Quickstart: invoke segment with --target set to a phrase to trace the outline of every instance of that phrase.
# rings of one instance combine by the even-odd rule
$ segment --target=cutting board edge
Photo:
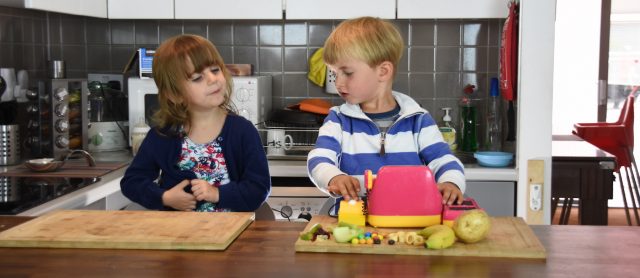
[[[204,250],[223,251],[230,246],[233,242],[255,219],[255,212],[234,212],[230,214],[242,215],[244,221],[239,226],[229,237],[226,241],[215,243],[209,243],[200,241],[180,243],[172,242],[142,242],[120,241],[112,241],[106,242],[99,238],[82,241],[56,240],[57,241],[45,240],[37,240],[19,237],[24,230],[38,225],[51,219],[68,212],[75,213],[100,214],[107,211],[93,210],[57,210],[41,215],[41,216],[13,227],[4,231],[0,232],[0,247],[37,248],[66,248],[73,249],[78,248],[85,249],[129,249],[152,250]],[[123,214],[130,213],[133,211],[112,211],[118,214]],[[155,213],[160,211],[147,211]]]
[[[545,252],[533,252],[524,254],[521,256],[507,256],[489,253],[483,254],[458,254],[448,253],[445,248],[443,252],[432,253],[428,251],[437,251],[425,249],[425,252],[390,252],[398,250],[392,249],[388,250],[380,249],[379,252],[364,252],[364,250],[355,250],[346,248],[342,250],[320,250],[316,248],[306,248],[308,245],[301,245],[295,244],[295,251],[301,253],[329,253],[352,254],[375,255],[400,255],[423,256],[462,257],[494,258],[511,259],[518,259],[537,260],[546,261],[547,257]],[[353,252],[355,251],[362,251],[360,252]]]

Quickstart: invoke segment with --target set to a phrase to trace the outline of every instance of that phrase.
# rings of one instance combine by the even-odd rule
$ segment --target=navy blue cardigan
[[[235,211],[255,211],[266,199],[270,193],[271,183],[267,159],[258,132],[251,122],[238,115],[229,114],[226,118],[224,125],[218,139],[220,143],[227,166],[230,182],[219,187],[220,199],[217,207],[225,208]],[[163,193],[185,179],[196,179],[195,172],[180,170],[177,165],[181,149],[182,136],[165,136],[154,128],[147,135],[121,181],[122,193],[131,200],[149,209],[164,210],[173,210],[164,206],[162,202]],[[184,189],[190,193],[190,185]],[[160,180],[156,181],[161,172]]]

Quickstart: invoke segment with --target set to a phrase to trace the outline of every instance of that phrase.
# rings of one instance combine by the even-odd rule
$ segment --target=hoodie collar
[[[392,95],[400,107],[400,118],[410,115],[418,113],[426,113],[427,111],[421,107],[417,102],[410,97],[404,94],[392,90]],[[363,112],[358,104],[353,104],[345,103],[339,106],[339,112],[347,116],[356,118],[365,119],[369,119]]]

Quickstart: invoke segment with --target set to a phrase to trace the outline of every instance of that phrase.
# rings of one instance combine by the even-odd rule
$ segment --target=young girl
[[[122,193],[131,200],[149,209],[192,211],[254,211],[265,201],[270,191],[271,184],[267,161],[258,132],[251,122],[234,113],[231,105],[232,81],[220,55],[212,43],[205,38],[193,35],[182,35],[165,40],[156,50],[152,64],[154,80],[158,88],[159,109],[154,116],[155,127],[147,135],[121,181]]]

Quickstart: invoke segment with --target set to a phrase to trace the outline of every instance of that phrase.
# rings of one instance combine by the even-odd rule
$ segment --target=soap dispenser
[[[439,128],[444,140],[449,146],[452,151],[454,151],[457,149],[456,136],[456,131],[452,124],[452,119],[450,115],[450,112],[452,108],[448,107],[441,108],[445,113],[442,119],[442,122]]]

